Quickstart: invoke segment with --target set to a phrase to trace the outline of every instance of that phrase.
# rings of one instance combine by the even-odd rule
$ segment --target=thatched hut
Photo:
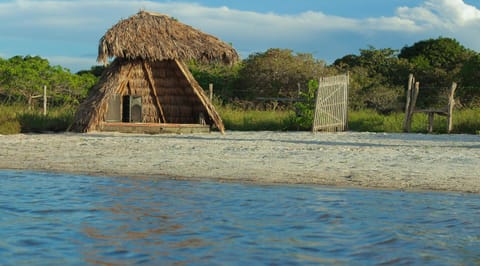
[[[206,34],[163,14],[141,11],[135,15],[116,24],[100,39],[98,61],[106,64],[109,58],[115,58],[105,71],[87,99],[80,106],[76,114],[71,129],[78,132],[101,131],[142,132],[155,133],[167,131],[182,132],[196,131],[215,126],[223,133],[224,125],[214,107],[184,62],[190,60],[228,64],[233,64],[240,58],[232,47],[213,36]]]

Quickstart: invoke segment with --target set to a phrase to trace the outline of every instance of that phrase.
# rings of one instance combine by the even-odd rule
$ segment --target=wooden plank
[[[187,124],[153,123],[120,123],[102,123],[100,129],[101,131],[110,132],[130,133],[143,134],[155,134],[172,133],[179,134],[202,133],[209,133],[211,128],[207,125],[193,124]]]

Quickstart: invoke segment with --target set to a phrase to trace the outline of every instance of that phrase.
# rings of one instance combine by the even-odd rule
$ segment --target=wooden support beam
[[[161,117],[162,121],[158,121],[161,123],[167,123],[161,103],[159,98],[157,94],[153,79],[150,69],[145,61],[143,61],[143,68],[147,77],[149,84],[150,87],[155,100],[156,105]]]
[[[193,76],[186,65],[182,62],[176,59],[175,60],[176,65],[181,71],[183,75],[187,80],[190,84],[194,93],[200,100],[202,104],[205,108],[208,114],[215,124],[220,132],[223,134],[225,133],[225,130],[222,119],[214,108],[212,103],[209,101],[208,97]]]

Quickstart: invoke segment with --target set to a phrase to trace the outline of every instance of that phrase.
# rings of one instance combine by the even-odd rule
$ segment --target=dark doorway
[[[124,95],[122,99],[122,122],[130,122],[130,95]]]

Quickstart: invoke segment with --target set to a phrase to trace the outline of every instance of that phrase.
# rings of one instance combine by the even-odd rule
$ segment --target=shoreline
[[[150,177],[154,176],[171,179],[264,184],[312,184],[330,187],[378,189],[410,191],[444,191],[480,194],[480,140],[480,135],[443,135],[367,133],[346,132],[341,133],[279,132],[229,132],[224,135],[218,133],[178,135],[139,135],[115,133],[98,133],[24,134],[0,136],[0,169],[35,171],[101,176]]]

